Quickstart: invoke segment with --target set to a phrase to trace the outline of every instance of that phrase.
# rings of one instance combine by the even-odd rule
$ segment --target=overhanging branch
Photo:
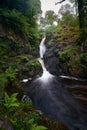
[[[62,0],[58,2],[55,2],[55,5],[60,4],[66,0]]]

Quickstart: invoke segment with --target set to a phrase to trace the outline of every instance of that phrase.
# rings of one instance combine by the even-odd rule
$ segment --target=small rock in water
[[[25,83],[33,79],[31,78],[27,78],[29,79],[24,79],[20,82],[24,82]]]
[[[41,116],[43,114],[41,110],[36,110]]]

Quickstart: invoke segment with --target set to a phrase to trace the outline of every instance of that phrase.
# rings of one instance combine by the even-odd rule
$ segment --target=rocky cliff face
[[[46,52],[44,56],[44,62],[47,69],[51,74],[59,76],[59,75],[63,74],[62,64],[61,63],[59,59],[58,52],[59,48],[58,45],[54,44],[56,43],[51,42],[52,38],[52,35],[47,35],[45,43],[46,44],[46,48],[47,48]]]
[[[56,42],[55,43],[54,36],[53,38],[52,34],[50,34],[46,36],[46,40],[45,43],[47,48],[46,52],[44,56],[44,62],[46,67],[50,72],[51,73],[58,76],[61,75],[68,75],[80,78],[86,78],[87,76],[86,74],[87,70],[85,56],[86,58],[86,53],[82,53],[81,48],[80,46],[76,45],[76,43],[70,44],[71,43],[67,43],[67,46],[64,45],[59,42],[60,43]]]
[[[14,33],[14,31],[9,28],[6,30],[0,23],[0,86],[3,86],[8,93],[12,93],[16,92],[20,93],[21,96],[23,92],[23,87],[21,83],[22,80],[28,78],[26,79],[31,78],[32,80],[32,78],[41,73],[41,67],[39,63],[32,54],[30,49],[30,45],[28,41],[27,42],[27,38],[21,37],[21,34],[17,35],[19,34]],[[37,51],[36,52],[37,54]],[[11,89],[12,88],[14,89]]]

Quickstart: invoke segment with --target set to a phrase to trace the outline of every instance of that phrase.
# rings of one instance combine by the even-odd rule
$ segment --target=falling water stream
[[[87,130],[87,117],[86,110],[79,106],[79,104],[74,100],[72,95],[63,88],[57,77],[51,74],[47,70],[44,64],[43,57],[46,51],[45,40],[46,38],[44,37],[41,42],[39,47],[40,49],[40,58],[38,58],[38,59],[41,64],[43,72],[41,77],[35,79],[26,89],[26,94],[31,98],[33,105],[36,109],[41,111],[44,115],[50,118],[61,122],[67,125],[69,129],[70,130]]]
[[[48,72],[44,64],[44,61],[42,60],[44,55],[46,51],[46,47],[44,43],[46,38],[44,37],[41,42],[39,47],[40,49],[39,54],[40,52],[40,58],[38,58],[39,61],[41,65],[43,70],[43,74],[42,75],[38,80],[40,80],[45,83],[47,82],[54,77],[53,75]]]

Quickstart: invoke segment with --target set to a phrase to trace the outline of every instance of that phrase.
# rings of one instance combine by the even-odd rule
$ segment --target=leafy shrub
[[[20,13],[14,10],[10,11],[10,10],[3,9],[5,10],[0,10],[0,13],[2,13],[4,22],[1,24],[5,24],[3,25],[7,28],[11,28],[12,29],[17,33],[21,33],[27,35],[28,33],[28,24],[25,17]]]
[[[60,51],[59,50],[59,54],[60,58],[67,57],[67,58],[74,57],[79,54],[78,53],[78,52],[80,48],[78,47],[80,46],[75,46],[69,45],[64,49],[66,50]]]
[[[87,53],[82,53],[84,54],[80,54],[81,62],[82,63],[85,65],[87,64]]]
[[[3,56],[9,52],[9,47],[6,43],[5,41],[1,40],[0,41],[0,57],[2,60],[2,56]]]
[[[74,27],[73,27],[70,25],[61,25],[61,24],[58,26],[57,27],[55,30],[54,37],[54,41],[62,44],[64,43],[64,45],[68,45],[71,44],[77,40],[79,36],[79,27],[78,26]]]
[[[1,74],[0,77],[0,99],[2,99],[5,91],[4,92],[4,87],[7,83],[7,81],[8,81],[6,76],[4,75],[6,74]]]
[[[9,66],[5,73],[7,78],[13,81],[16,77],[16,73],[14,69],[10,66]]]
[[[49,26],[45,28],[45,33],[54,33],[56,28],[56,26],[54,25],[50,26]]]
[[[27,69],[32,70],[33,68],[37,69],[40,68],[40,63],[36,60],[32,60],[27,63],[26,64]]]
[[[12,94],[10,98],[7,93],[5,93],[4,104],[5,109],[6,107],[7,112],[11,112],[11,109],[12,111],[15,107],[19,107],[19,104],[16,97],[17,97],[18,94],[16,93]]]
[[[1,99],[3,96],[4,92],[4,88],[7,87],[9,80],[13,82],[14,81],[16,80],[16,73],[14,69],[10,66],[9,66],[7,70],[6,68],[6,71],[2,74],[0,76],[0,88],[1,92],[0,90]]]
[[[39,32],[36,24],[35,28],[33,25],[30,27],[29,28],[29,42],[31,46],[31,50],[33,54],[33,50],[36,51],[37,46],[38,48],[39,42]]]
[[[16,61],[18,63],[23,63],[21,62],[26,63],[30,60],[29,59],[27,56],[17,56]]]
[[[60,24],[65,25],[69,25],[73,27],[75,27],[79,25],[78,17],[74,14],[68,13],[70,12],[65,12],[59,22]]]
[[[10,122],[15,130],[46,130],[46,127],[38,125],[38,123],[36,119],[36,115],[38,120],[39,116],[33,109],[29,104],[27,101],[27,103],[25,102],[19,102],[17,99],[17,93],[15,93],[10,96],[9,97],[7,93],[5,93],[5,95],[4,99],[1,100],[0,105],[1,103],[0,112],[0,119],[4,120],[6,116],[10,121]]]
[[[26,127],[31,129],[29,130],[46,130],[47,128],[43,126],[37,126],[37,124],[35,124],[33,119],[32,119],[28,121],[27,124],[28,126]]]
[[[76,45],[70,46],[72,45],[68,45],[65,49],[66,50],[60,51],[58,52],[59,56],[61,62],[64,63],[64,68],[68,68],[65,70],[68,70],[68,72],[70,75],[79,77],[86,78],[87,76],[86,77],[87,67],[86,68],[87,60],[87,54],[86,53],[82,53],[81,51],[81,47]]]

